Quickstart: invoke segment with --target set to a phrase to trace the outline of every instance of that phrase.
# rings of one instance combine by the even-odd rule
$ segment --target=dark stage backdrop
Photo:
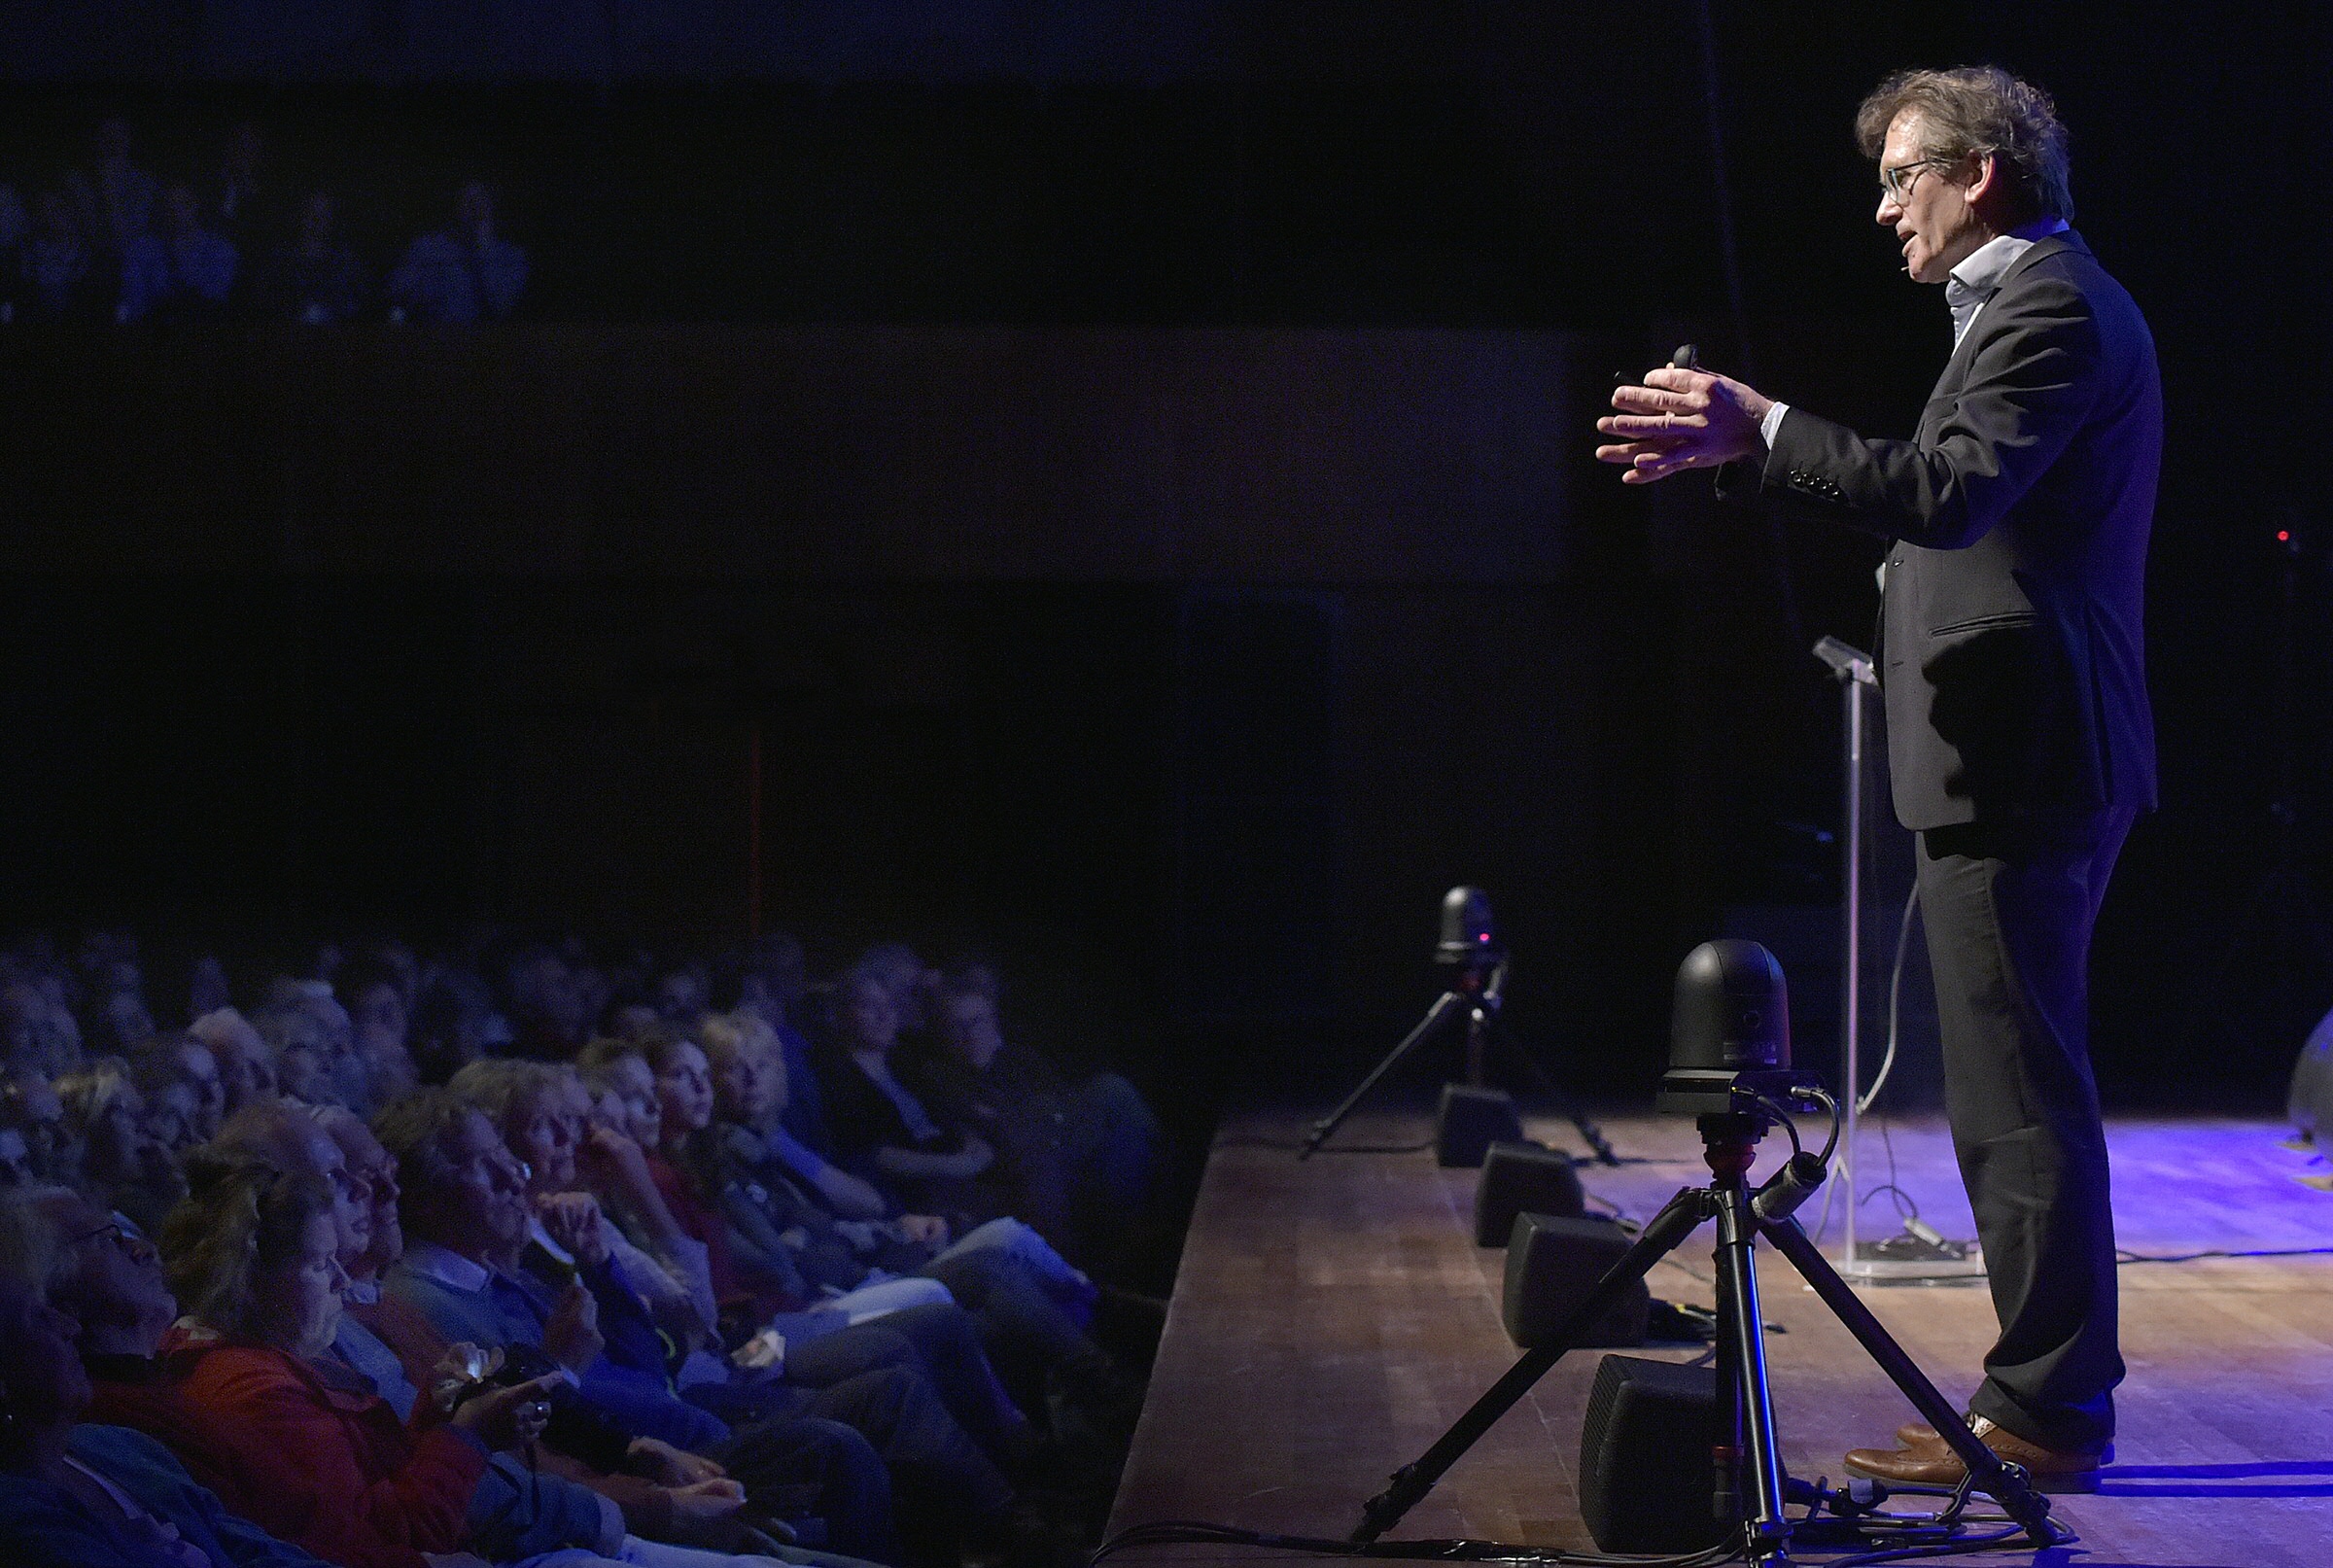
[[[1714,515],[1693,486],[1625,497],[1584,460],[1584,420],[1610,381],[1691,336],[1778,394],[1882,431],[1906,429],[1945,346],[1939,300],[1896,277],[1846,119],[1886,67],[1991,57],[2051,85],[2074,129],[2079,226],[2145,305],[2161,345],[2173,429],[2149,610],[2166,810],[2133,840],[2100,937],[2101,1071],[2123,1094],[2266,1090],[2333,992],[2315,897],[2258,899],[2286,795],[2304,890],[2325,870],[2326,511],[2314,470],[2327,347],[2323,7],[1662,6],[1631,24],[1555,5],[810,6],[617,5],[144,5],[14,7],[0,23],[0,179],[36,191],[77,160],[99,114],[127,114],[161,172],[204,175],[220,131],[245,115],[268,124],[283,184],[328,184],[376,267],[480,171],[538,263],[527,324],[465,338],[371,327],[311,337],[231,327],[153,335],[0,331],[0,697],[17,761],[0,819],[14,918],[216,922],[261,933],[319,921],[655,923],[713,937],[743,929],[749,736],[761,724],[766,911],[829,950],[894,928],[1077,956],[1172,1035],[1326,1082],[1357,1069],[1425,1005],[1434,897],[1459,879],[1491,887],[1523,957],[1516,1017],[1579,1083],[1635,1091],[1657,1060],[1668,969],[1699,936],[1833,898],[1835,705],[1805,648],[1823,633],[1868,641],[1873,545]],[[2281,526],[2299,535],[2290,712],[2279,706]]]

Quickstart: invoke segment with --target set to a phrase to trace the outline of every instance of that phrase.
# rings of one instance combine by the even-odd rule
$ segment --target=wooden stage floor
[[[1394,1468],[1415,1457],[1514,1361],[1497,1310],[1504,1253],[1470,1241],[1475,1170],[1439,1170],[1428,1154],[1328,1154],[1300,1166],[1291,1152],[1308,1112],[1234,1115],[1219,1132],[1197,1207],[1148,1400],[1110,1527],[1173,1517],[1341,1538]],[[2052,1500],[2082,1541],[2050,1564],[2319,1565],[2333,1560],[2333,1255],[2130,1264],[2121,1271],[2127,1380],[2119,1395],[2118,1455],[2096,1495]],[[2152,1254],[2333,1246],[2333,1195],[2306,1182],[2328,1169],[2271,1122],[2121,1119],[2111,1125],[2119,1237],[2126,1250]],[[1579,1517],[1575,1472],[1582,1411],[1601,1351],[1569,1355],[1444,1481],[1395,1533],[1594,1550]],[[1767,1252],[1760,1272],[1779,1424],[1792,1474],[1839,1478],[1845,1448],[1880,1443],[1911,1411],[1783,1261]],[[1965,1398],[1995,1325],[1982,1285],[1866,1288],[1863,1297],[1951,1399]],[[1690,1121],[1644,1116],[1605,1124],[1618,1152],[1645,1163],[1582,1168],[1590,1195],[1639,1221],[1704,1172]],[[1899,1121],[1891,1133],[1898,1182],[1947,1237],[1973,1234],[1941,1125]],[[1707,1229],[1650,1278],[1655,1297],[1710,1304]],[[1358,1115],[1337,1142],[1404,1145],[1431,1132],[1424,1116]],[[1174,1546],[1127,1553],[1143,1562],[1261,1562],[1267,1553]],[[1876,1125],[1866,1124],[1859,1189],[1870,1193],[1888,1169]],[[1889,1198],[1864,1202],[1864,1236],[1895,1230]],[[1531,1134],[1558,1147],[1581,1148],[1567,1123],[1532,1123]],[[2028,1551],[1954,1559],[1987,1564],[2032,1560]],[[1780,1136],[1770,1138],[1758,1173],[1775,1165]],[[1627,1352],[1689,1359],[1689,1350]],[[1800,1216],[1813,1231],[1821,1199]]]

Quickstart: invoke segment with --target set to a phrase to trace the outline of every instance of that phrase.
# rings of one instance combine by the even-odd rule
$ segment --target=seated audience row
[[[1152,1207],[1160,1130],[1131,1084],[1107,1073],[1072,1083],[1003,1039],[993,970],[936,971],[888,943],[827,987],[807,986],[798,944],[775,937],[718,964],[627,957],[602,969],[573,945],[505,944],[477,964],[424,963],[400,944],[321,953],[236,1006],[216,958],[192,964],[182,1003],[156,1006],[134,940],[97,932],[71,958],[35,939],[0,961],[0,1546],[54,1563],[395,1565],[615,1561],[695,1568],[726,1561],[1063,1564],[1094,1543],[1140,1404],[1141,1325],[1156,1333],[1156,1306],[1108,1284],[1113,1249]]]
[[[230,316],[325,324],[367,318],[463,324],[505,319],[514,312],[529,277],[526,252],[498,231],[493,195],[484,182],[467,181],[456,192],[447,224],[412,239],[391,266],[369,272],[338,230],[336,202],[331,191],[308,188],[288,202],[272,178],[261,132],[249,122],[236,128],[215,172],[162,181],[135,161],[128,123],[114,118],[98,126],[89,162],[25,197],[14,185],[0,183],[0,321],[164,322]]]

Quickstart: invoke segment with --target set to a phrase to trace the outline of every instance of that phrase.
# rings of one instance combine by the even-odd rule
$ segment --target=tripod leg
[[[1730,1371],[1730,1387],[1741,1428],[1735,1465],[1746,1465],[1745,1553],[1752,1564],[1775,1562],[1786,1552],[1791,1528],[1784,1513],[1783,1478],[1762,1335],[1763,1330],[1753,1248],[1758,1223],[1749,1210],[1749,1196],[1736,1184],[1716,1188],[1719,1241],[1716,1255],[1722,1332],[1731,1334],[1724,1359]]]
[[[1546,1342],[1528,1351],[1417,1459],[1395,1473],[1388,1488],[1364,1505],[1362,1520],[1349,1537],[1355,1543],[1373,1543],[1400,1520],[1513,1405],[1520,1400],[1630,1286],[1693,1232],[1707,1214],[1705,1188],[1681,1190],[1646,1227],[1633,1245],[1602,1277],[1577,1308],[1552,1330]]]
[[[1503,1023],[1497,1023],[1488,1029],[1523,1066],[1561,1114],[1569,1120],[1599,1162],[1608,1166],[1619,1166],[1619,1158],[1600,1129],[1531,1055]]]
[[[1362,1081],[1331,1114],[1314,1124],[1298,1156],[1300,1161],[1311,1157],[1376,1084],[1424,1040],[1431,1036],[1453,1012],[1469,1005],[1456,991],[1445,991],[1418,1024]]]
[[[2023,1468],[2004,1463],[1971,1432],[1961,1415],[1842,1279],[1793,1221],[1752,1221],[1784,1256],[1967,1467],[1976,1487],[1994,1497],[2038,1547],[2062,1540],[2062,1531],[2050,1521],[2048,1499],[2032,1487]]]

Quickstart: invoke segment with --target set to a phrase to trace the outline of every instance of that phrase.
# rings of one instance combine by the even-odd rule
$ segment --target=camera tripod
[[[1762,1134],[1780,1109],[1737,1087],[1731,1111],[1705,1111],[1696,1118],[1712,1183],[1677,1193],[1545,1343],[1526,1353],[1419,1458],[1396,1472],[1388,1488],[1366,1504],[1351,1541],[1372,1544],[1394,1526],[1513,1405],[1516,1404],[1634,1282],[1709,1219],[1717,1223],[1718,1366],[1721,1397],[1731,1402],[1731,1440],[1717,1451],[1716,1516],[1741,1520],[1737,1551],[1752,1565],[1787,1565],[1793,1523],[1784,1514],[1785,1476],[1777,1446],[1753,1248],[1760,1234],[1782,1254],[1969,1469],[1969,1487],[1993,1496],[2037,1548],[2066,1539],[2024,1469],[2002,1460],[1974,1436],[1949,1403],[1837,1274],[1789,1214],[1818,1189],[1827,1172],[1819,1156],[1799,1155],[1755,1192],[1745,1183]]]
[[[1483,1081],[1488,1042],[1499,1039],[1532,1075],[1559,1112],[1570,1120],[1597,1160],[1606,1165],[1619,1165],[1619,1159],[1599,1128],[1497,1021],[1511,961],[1503,955],[1487,967],[1478,963],[1461,964],[1451,983],[1417,1024],[1331,1113],[1312,1126],[1299,1153],[1300,1161],[1314,1155],[1356,1107],[1388,1073],[1461,1012],[1466,1016],[1467,1082],[1480,1086]]]

